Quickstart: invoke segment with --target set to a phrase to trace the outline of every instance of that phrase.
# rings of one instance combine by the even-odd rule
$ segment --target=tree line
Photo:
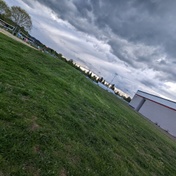
[[[5,1],[1,0],[0,1],[0,18],[4,20],[12,25],[14,25],[16,31],[20,28],[24,29],[27,33],[28,32],[31,30],[32,26],[32,21],[30,16],[25,10],[20,7],[16,6],[9,7],[6,3]]]
[[[16,6],[8,7],[8,5],[2,0],[0,0],[0,18],[11,24],[11,25],[15,26],[15,33],[18,33],[19,30],[24,31],[22,32],[26,31],[27,33],[27,35],[29,35],[28,32],[31,30],[32,26],[32,21],[30,16],[25,10],[20,7]],[[59,54],[54,50],[51,48],[47,47],[38,40],[31,36],[34,40],[36,45],[40,47],[43,52],[46,52],[55,57],[59,58],[75,68],[79,70],[85,74],[91,79],[96,82],[100,82],[103,84],[105,84],[105,79],[104,81],[103,77],[97,79],[97,77],[93,76],[92,77],[92,72],[88,72],[86,73],[81,70],[78,66],[74,64],[73,60],[68,60],[62,56],[63,55],[59,53]],[[130,102],[132,98],[123,96],[121,97],[128,102]],[[115,86],[113,83],[109,88],[113,90],[113,91],[115,90]],[[116,94],[120,96],[119,92],[115,92]],[[110,84],[106,85],[109,86]]]

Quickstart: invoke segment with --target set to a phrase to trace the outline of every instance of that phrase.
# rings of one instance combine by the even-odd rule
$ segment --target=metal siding
[[[146,100],[147,99],[143,98],[142,99],[139,103],[138,108],[137,106],[136,111],[139,111],[145,102]]]
[[[151,100],[155,101],[156,102],[165,106],[167,106],[171,108],[176,110],[176,102],[171,101],[160,97],[149,94],[138,90],[136,94],[143,97],[148,99]]]
[[[129,104],[131,106],[135,109],[139,106],[139,104],[143,98],[139,96],[135,95]]]
[[[153,122],[156,123],[162,128],[167,131],[174,136],[176,136],[176,111],[173,110],[158,104],[147,99],[139,111],[140,113],[149,119]]]

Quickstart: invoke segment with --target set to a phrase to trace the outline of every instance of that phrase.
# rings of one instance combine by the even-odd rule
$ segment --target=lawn
[[[9,38],[0,33],[0,175],[5,176],[56,176],[137,176],[176,176],[176,141],[170,137],[152,123],[131,109],[128,104],[94,84],[81,73],[60,59],[51,57],[39,51],[33,49]]]

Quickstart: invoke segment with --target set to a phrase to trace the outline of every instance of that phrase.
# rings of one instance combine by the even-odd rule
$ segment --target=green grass
[[[148,121],[135,112],[124,102],[94,84],[78,71],[62,61],[51,57],[15,41],[1,34],[0,35],[0,175],[8,176],[22,176],[20,175],[43,176],[64,176],[68,175],[79,176],[147,176],[176,176],[176,145],[174,140],[170,138],[153,124]]]

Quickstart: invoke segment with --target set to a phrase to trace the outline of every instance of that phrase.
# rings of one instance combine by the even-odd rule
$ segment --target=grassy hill
[[[65,176],[69,175],[78,176],[116,176],[120,175],[125,176],[176,176],[176,143],[154,125],[135,112],[124,102],[94,84],[78,71],[62,61],[51,57],[15,41],[1,34],[0,35],[0,175],[5,176],[19,176],[23,175],[40,176]]]

